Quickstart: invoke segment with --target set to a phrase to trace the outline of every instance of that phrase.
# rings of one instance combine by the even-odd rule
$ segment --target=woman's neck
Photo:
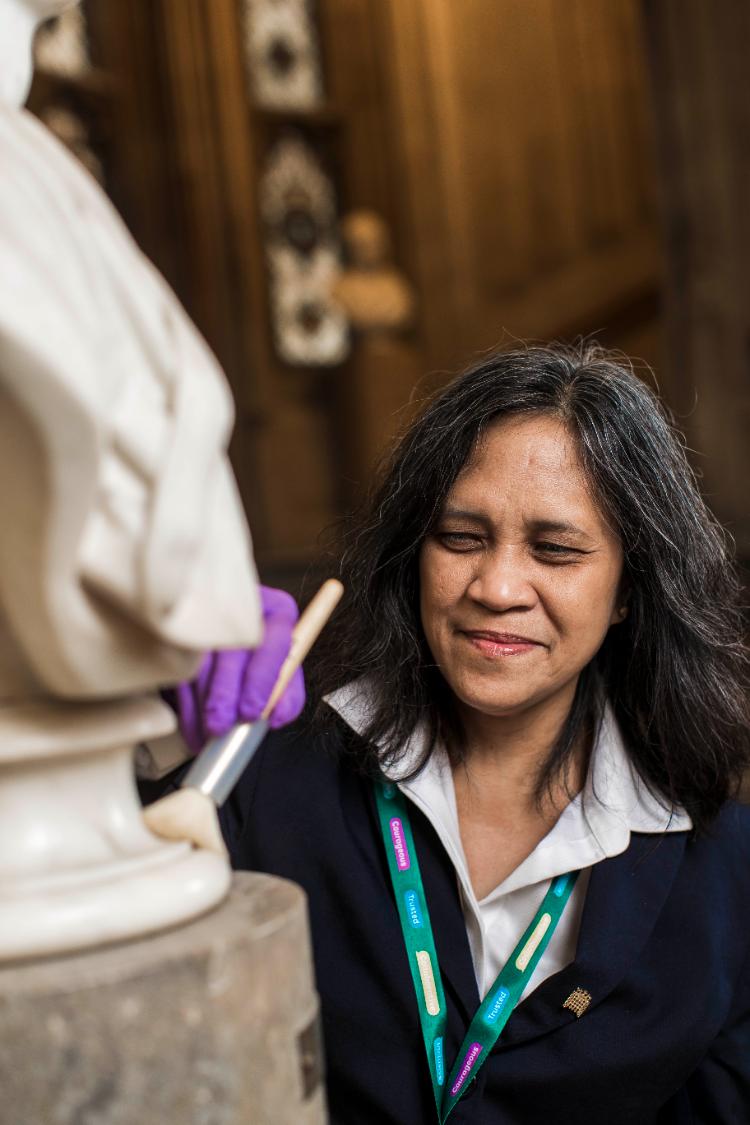
[[[540,774],[563,727],[573,702],[574,686],[571,690],[538,707],[506,716],[490,716],[473,711],[462,714],[466,743],[464,760],[454,768],[454,779],[461,773],[463,787],[470,789],[481,804],[491,807],[507,806],[515,808],[517,812],[539,810],[537,795]],[[582,736],[562,774],[553,786],[548,798],[558,815],[569,799],[583,787],[588,761],[588,739]]]
[[[551,829],[570,800],[583,787],[588,761],[588,740],[585,736],[580,739],[562,773],[542,795],[538,795],[540,773],[560,733],[573,701],[574,687],[567,697],[519,715],[498,717],[481,715],[475,712],[463,716],[466,736],[466,757],[452,769],[460,835],[473,889],[479,901],[506,879],[534,850]]]

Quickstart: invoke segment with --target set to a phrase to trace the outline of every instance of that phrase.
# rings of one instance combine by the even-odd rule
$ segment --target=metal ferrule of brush
[[[183,787],[194,787],[206,795],[218,806],[222,805],[247,767],[268,730],[267,720],[261,718],[251,723],[239,724],[225,735],[212,739],[197,757],[183,780]]]

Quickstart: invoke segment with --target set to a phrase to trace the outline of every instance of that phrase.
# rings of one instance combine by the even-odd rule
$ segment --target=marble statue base
[[[143,697],[83,704],[47,700],[0,706],[0,962],[58,954],[138,936],[187,921],[215,906],[228,891],[231,875],[226,857],[192,847],[187,841],[167,842],[151,833],[144,823],[134,778],[133,749],[138,742],[170,733],[176,723],[172,711],[157,698]]]
[[[134,1125],[322,1125],[326,1120],[322,1079],[322,1052],[303,892],[291,883],[261,874],[235,874],[230,895],[218,908],[194,922],[152,937],[79,954],[0,966],[0,1119],[4,1125]]]

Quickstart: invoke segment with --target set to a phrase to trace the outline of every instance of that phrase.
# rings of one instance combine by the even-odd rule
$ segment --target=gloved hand
[[[290,647],[292,630],[298,617],[298,610],[293,598],[284,591],[261,586],[260,591],[264,622],[264,634],[260,646],[253,650],[227,650],[207,654],[194,681],[178,685],[167,697],[176,709],[181,733],[193,753],[198,753],[208,739],[225,733],[237,722],[253,721],[259,717],[269,697]],[[301,713],[305,700],[303,673],[299,667],[269,718],[270,728],[278,728],[294,720]]]

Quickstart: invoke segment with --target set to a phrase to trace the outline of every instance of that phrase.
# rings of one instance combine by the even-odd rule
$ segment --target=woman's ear
[[[629,611],[630,589],[625,579],[621,583],[616,602],[610,621],[610,625],[620,624],[627,616]]]

